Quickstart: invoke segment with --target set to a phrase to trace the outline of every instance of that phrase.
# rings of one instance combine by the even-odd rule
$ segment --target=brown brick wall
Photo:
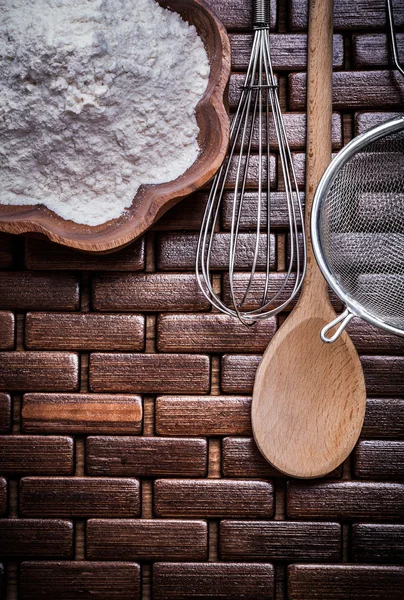
[[[235,321],[212,312],[196,283],[194,269],[197,234],[207,195],[206,188],[177,205],[144,237],[123,250],[107,256],[84,255],[39,239],[12,238],[0,233],[0,541],[0,599],[15,600],[102,598],[108,600],[173,600],[204,598],[263,600],[400,600],[404,590],[404,457],[404,342],[364,324],[353,322],[349,330],[360,353],[366,377],[368,404],[362,438],[349,459],[324,480],[299,482],[288,479],[265,462],[253,442],[249,415],[254,374],[262,353],[286,314],[247,330]],[[388,67],[384,0],[335,0],[333,148],[335,152],[354,135],[398,112],[404,106],[404,83]],[[304,183],[307,0],[271,0],[272,51],[283,109],[300,182]],[[234,58],[229,103],[233,108],[251,48],[251,0],[207,0],[229,29]],[[278,158],[273,156],[270,176],[273,189],[272,286],[284,277],[286,224],[283,191],[277,181]],[[226,197],[215,252],[215,283],[225,299],[230,295],[225,258],[229,241],[230,205]],[[246,200],[240,239],[246,250],[250,247],[256,197],[252,178]],[[404,57],[404,4],[395,0],[400,52]],[[240,259],[235,283],[243,283],[245,264]]]

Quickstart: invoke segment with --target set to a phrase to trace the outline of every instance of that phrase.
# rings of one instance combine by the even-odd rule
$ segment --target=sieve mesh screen
[[[404,330],[404,130],[381,137],[352,155],[338,172],[329,189],[323,204],[319,222],[319,236],[325,261],[332,275],[348,299],[360,304],[366,312],[383,323]]]

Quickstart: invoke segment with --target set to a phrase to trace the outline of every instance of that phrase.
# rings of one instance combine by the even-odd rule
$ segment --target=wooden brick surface
[[[357,112],[355,115],[355,134],[358,135],[371,128],[384,122],[402,115],[404,114],[403,112],[373,112],[375,111],[369,112]]]
[[[112,562],[87,562],[81,561],[75,562],[67,561],[63,562],[47,561],[39,562],[24,562],[21,566],[21,600],[37,600],[41,597],[45,600],[75,600],[79,598],[107,598],[111,600],[140,600],[140,566],[134,563]]]
[[[26,242],[26,248],[25,261],[27,269],[40,270],[44,269],[53,270],[82,270],[86,271],[91,270],[120,271],[139,271],[144,269],[145,254],[144,245],[144,238],[142,237],[125,248],[111,254],[99,255],[92,253],[82,253],[64,246],[56,244],[46,241],[28,238]]]
[[[320,523],[253,521],[237,521],[223,520],[220,525],[220,556],[223,561],[242,561],[246,560],[257,561],[287,560],[340,561],[342,552],[342,531],[339,523]]]
[[[402,108],[404,93],[404,83],[397,72],[387,71],[347,71],[333,72],[333,108],[337,110],[349,108],[354,110],[365,107],[378,109]],[[300,110],[304,109],[306,94],[306,73],[294,73],[289,76],[290,106],[291,110]]]
[[[203,521],[156,519],[115,520],[99,519],[91,519],[87,522],[86,535],[87,558],[91,560],[97,559],[106,560],[203,560],[207,558],[208,542],[208,534],[207,523]]]
[[[134,274],[121,273],[117,274],[107,273],[93,277],[93,306],[95,310],[106,311],[190,311],[205,310],[209,308],[210,304],[200,290],[195,276],[187,273]]]
[[[397,355],[404,354],[404,338],[396,335],[391,334],[386,331],[372,325],[361,319],[354,319],[348,326],[347,330],[358,352],[369,354],[371,353],[380,354],[395,354]]]
[[[251,404],[251,399],[247,397],[216,396],[212,397],[191,397],[161,396],[156,399],[156,409],[155,413],[156,423],[156,434],[163,435],[183,436],[190,435],[200,436],[235,435],[246,435],[251,434],[251,418],[250,414]]]
[[[287,500],[287,513],[289,517],[296,518],[359,519],[394,519],[401,518],[404,510],[404,484],[398,483],[383,483],[347,481],[339,482],[301,483],[288,483]]]
[[[210,364],[209,357],[204,355],[154,354],[92,354],[90,362],[90,384],[92,391],[146,393],[203,393],[209,391],[209,378]]]
[[[273,513],[273,488],[270,482],[246,481],[206,480],[169,480],[159,479],[154,483],[154,508],[156,516],[167,517],[177,517],[181,516],[194,517],[228,517],[255,518],[259,517],[270,518]]]
[[[0,433],[6,433],[10,430],[11,424],[11,399],[9,395],[4,393],[0,393]]]
[[[14,348],[15,328],[15,321],[14,314],[8,311],[0,311],[0,348],[5,350]]]
[[[30,393],[24,395],[22,410],[22,423],[23,431],[29,433],[68,433],[72,434],[89,433],[116,433],[139,434],[142,429],[142,404],[140,396],[132,395],[84,394],[50,394]]]
[[[293,565],[288,568],[288,599],[293,600],[343,600],[350,598],[357,600],[400,600],[402,596],[402,590],[404,582],[404,568],[395,566],[341,565]]]
[[[225,355],[222,359],[221,366],[222,370],[221,385],[222,391],[225,393],[252,393],[256,370],[261,360],[261,356],[235,355]]]
[[[404,525],[392,524],[381,524],[355,523],[352,528],[352,555],[354,562],[371,563],[375,562],[400,563],[404,562]]]
[[[198,239],[197,234],[184,234],[176,233],[174,234],[162,234],[159,236],[157,249],[157,258],[158,268],[162,270],[190,270],[195,268],[195,262]],[[228,270],[229,254],[230,234],[226,233],[218,233],[215,237],[212,248],[212,253],[211,266],[213,270]],[[238,255],[235,265],[239,270],[248,269],[251,264],[254,251],[255,237],[250,234],[241,233],[239,237],[239,243],[237,251]],[[259,255],[257,261],[257,269],[265,268],[267,240],[265,235],[262,235],[259,249]],[[272,235],[270,240],[271,250],[270,267],[275,268],[275,237]]]
[[[358,28],[363,29],[379,27],[377,28],[384,28],[386,24],[386,9],[383,0],[376,0],[373,2],[363,2],[360,0],[335,0],[334,7],[334,27],[338,29],[353,29]],[[307,28],[308,11],[308,0],[290,0],[290,25],[292,30],[299,30]],[[398,3],[394,3],[395,11],[395,22],[397,26],[404,25],[404,8]]]
[[[189,439],[153,437],[142,437],[142,438],[102,436],[103,437],[87,437],[87,447],[86,462],[88,474],[103,476],[143,476],[180,475],[193,477],[206,475],[207,465],[207,440],[187,438]]]
[[[11,267],[13,262],[13,236],[4,233],[0,233],[0,269],[7,269]]]
[[[270,39],[271,47],[271,56],[273,68],[277,70],[296,70],[305,69],[307,64],[307,34],[281,34],[272,34]],[[232,68],[236,71],[246,71],[248,66],[251,53],[253,36],[249,34],[232,33],[230,37],[232,56]],[[336,34],[333,40],[333,64],[334,68],[342,68],[344,57],[343,39],[342,35]],[[287,130],[289,133],[289,126]]]
[[[404,399],[385,399],[369,398],[367,402],[365,417],[362,433],[363,438],[404,438]]]
[[[73,540],[74,536],[73,523],[69,521],[58,520],[54,519],[17,519],[4,519],[0,520],[0,538],[2,541],[0,547],[0,555],[9,559],[13,557],[19,558],[36,557],[71,558],[73,554]]]
[[[73,471],[74,442],[72,438],[64,436],[45,436],[23,435],[5,435],[0,437],[0,473],[7,473],[32,474],[71,474]]]
[[[193,230],[199,232],[205,208],[208,195],[208,191],[197,191],[182,200],[163,215],[152,228],[152,231],[166,230],[171,231]]]
[[[67,477],[27,477],[20,480],[20,511],[22,516],[33,517],[60,517],[75,518],[98,517],[133,517],[138,516],[140,511],[139,482],[135,479]]]
[[[404,396],[404,357],[400,356],[389,357],[381,356],[361,356],[361,362],[363,367],[365,378],[367,392],[369,395],[382,396]]]
[[[355,464],[355,476],[359,478],[372,479],[402,479],[404,476],[404,441],[380,440],[361,440],[357,446],[354,454]]]
[[[1,477],[0,478],[0,515],[2,515],[6,512],[7,506],[7,483],[5,478]]]
[[[165,352],[205,352],[216,353],[237,350],[241,352],[248,352],[255,353],[264,351],[275,333],[276,327],[276,318],[266,319],[248,328],[237,320],[230,316],[221,314],[211,314],[209,315],[161,315],[158,320],[157,339],[158,350]]]
[[[183,564],[169,563],[156,563],[153,568],[154,596],[155,600],[183,600],[195,598],[233,600],[242,598],[246,600],[272,600],[274,591],[274,570],[272,565],[250,564],[187,563]]]
[[[138,315],[89,314],[39,313],[28,313],[26,317],[26,330],[25,339],[27,349],[63,350],[67,349],[80,350],[142,350],[144,346],[144,316]]]
[[[10,391],[15,390],[48,391],[75,391],[78,386],[78,355],[69,352],[0,352],[0,390]]]
[[[0,308],[10,308],[14,310],[77,310],[79,306],[79,280],[76,274],[63,273],[18,271],[2,271],[0,275]]]
[[[264,458],[258,449],[252,437],[225,437],[222,442],[222,472],[224,477],[249,478],[287,477],[284,474],[279,472],[269,463]],[[338,479],[342,474],[342,467],[338,467],[326,476]]]
[[[390,44],[388,38],[385,34],[373,33],[365,34],[354,35],[352,39],[353,45],[353,50],[354,64],[355,68],[360,69],[364,67],[372,67],[370,68],[384,67],[391,64],[391,57]],[[399,55],[402,56],[404,49],[404,35],[399,33],[396,36]]]

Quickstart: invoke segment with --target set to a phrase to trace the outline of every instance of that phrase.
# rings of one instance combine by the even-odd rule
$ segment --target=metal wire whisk
[[[270,18],[269,0],[253,0],[254,34],[251,56],[245,80],[231,127],[229,151],[225,160],[213,181],[203,218],[197,249],[196,266],[197,279],[203,293],[213,306],[226,314],[238,317],[244,324],[249,325],[279,313],[291,302],[300,289],[306,268],[306,246],[304,232],[298,230],[303,221],[303,213],[296,175],[280,108],[277,83],[271,63],[269,26]],[[271,203],[271,181],[273,170],[271,163],[271,139],[279,149],[281,167],[278,180],[282,179],[285,191],[285,206],[289,227],[288,243],[289,249],[287,270],[283,277],[270,278],[275,249],[272,244]],[[230,306],[225,304],[213,288],[211,272],[212,258],[217,250],[216,234],[224,200],[231,203],[231,229],[229,237],[228,259]],[[256,222],[249,237],[250,245],[240,238],[240,228],[245,228],[246,191],[253,186],[259,190],[253,194],[253,201],[257,203],[255,211]],[[235,277],[235,268],[248,270],[250,274],[243,278]],[[262,219],[266,224],[265,230],[261,232]],[[266,216],[264,220],[264,202],[266,206]],[[272,166],[276,159],[272,154]],[[257,295],[261,300],[257,304]]]

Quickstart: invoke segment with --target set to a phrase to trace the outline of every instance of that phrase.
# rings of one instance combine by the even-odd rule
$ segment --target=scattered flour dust
[[[195,116],[195,109],[206,88],[209,75],[209,62],[203,44],[194,27],[183,21],[178,14],[160,7],[155,0],[0,0],[0,203],[18,205],[43,204],[65,219],[88,225],[97,225],[118,217],[129,207],[140,185],[174,180],[193,164],[199,152],[197,138],[199,131]]]

